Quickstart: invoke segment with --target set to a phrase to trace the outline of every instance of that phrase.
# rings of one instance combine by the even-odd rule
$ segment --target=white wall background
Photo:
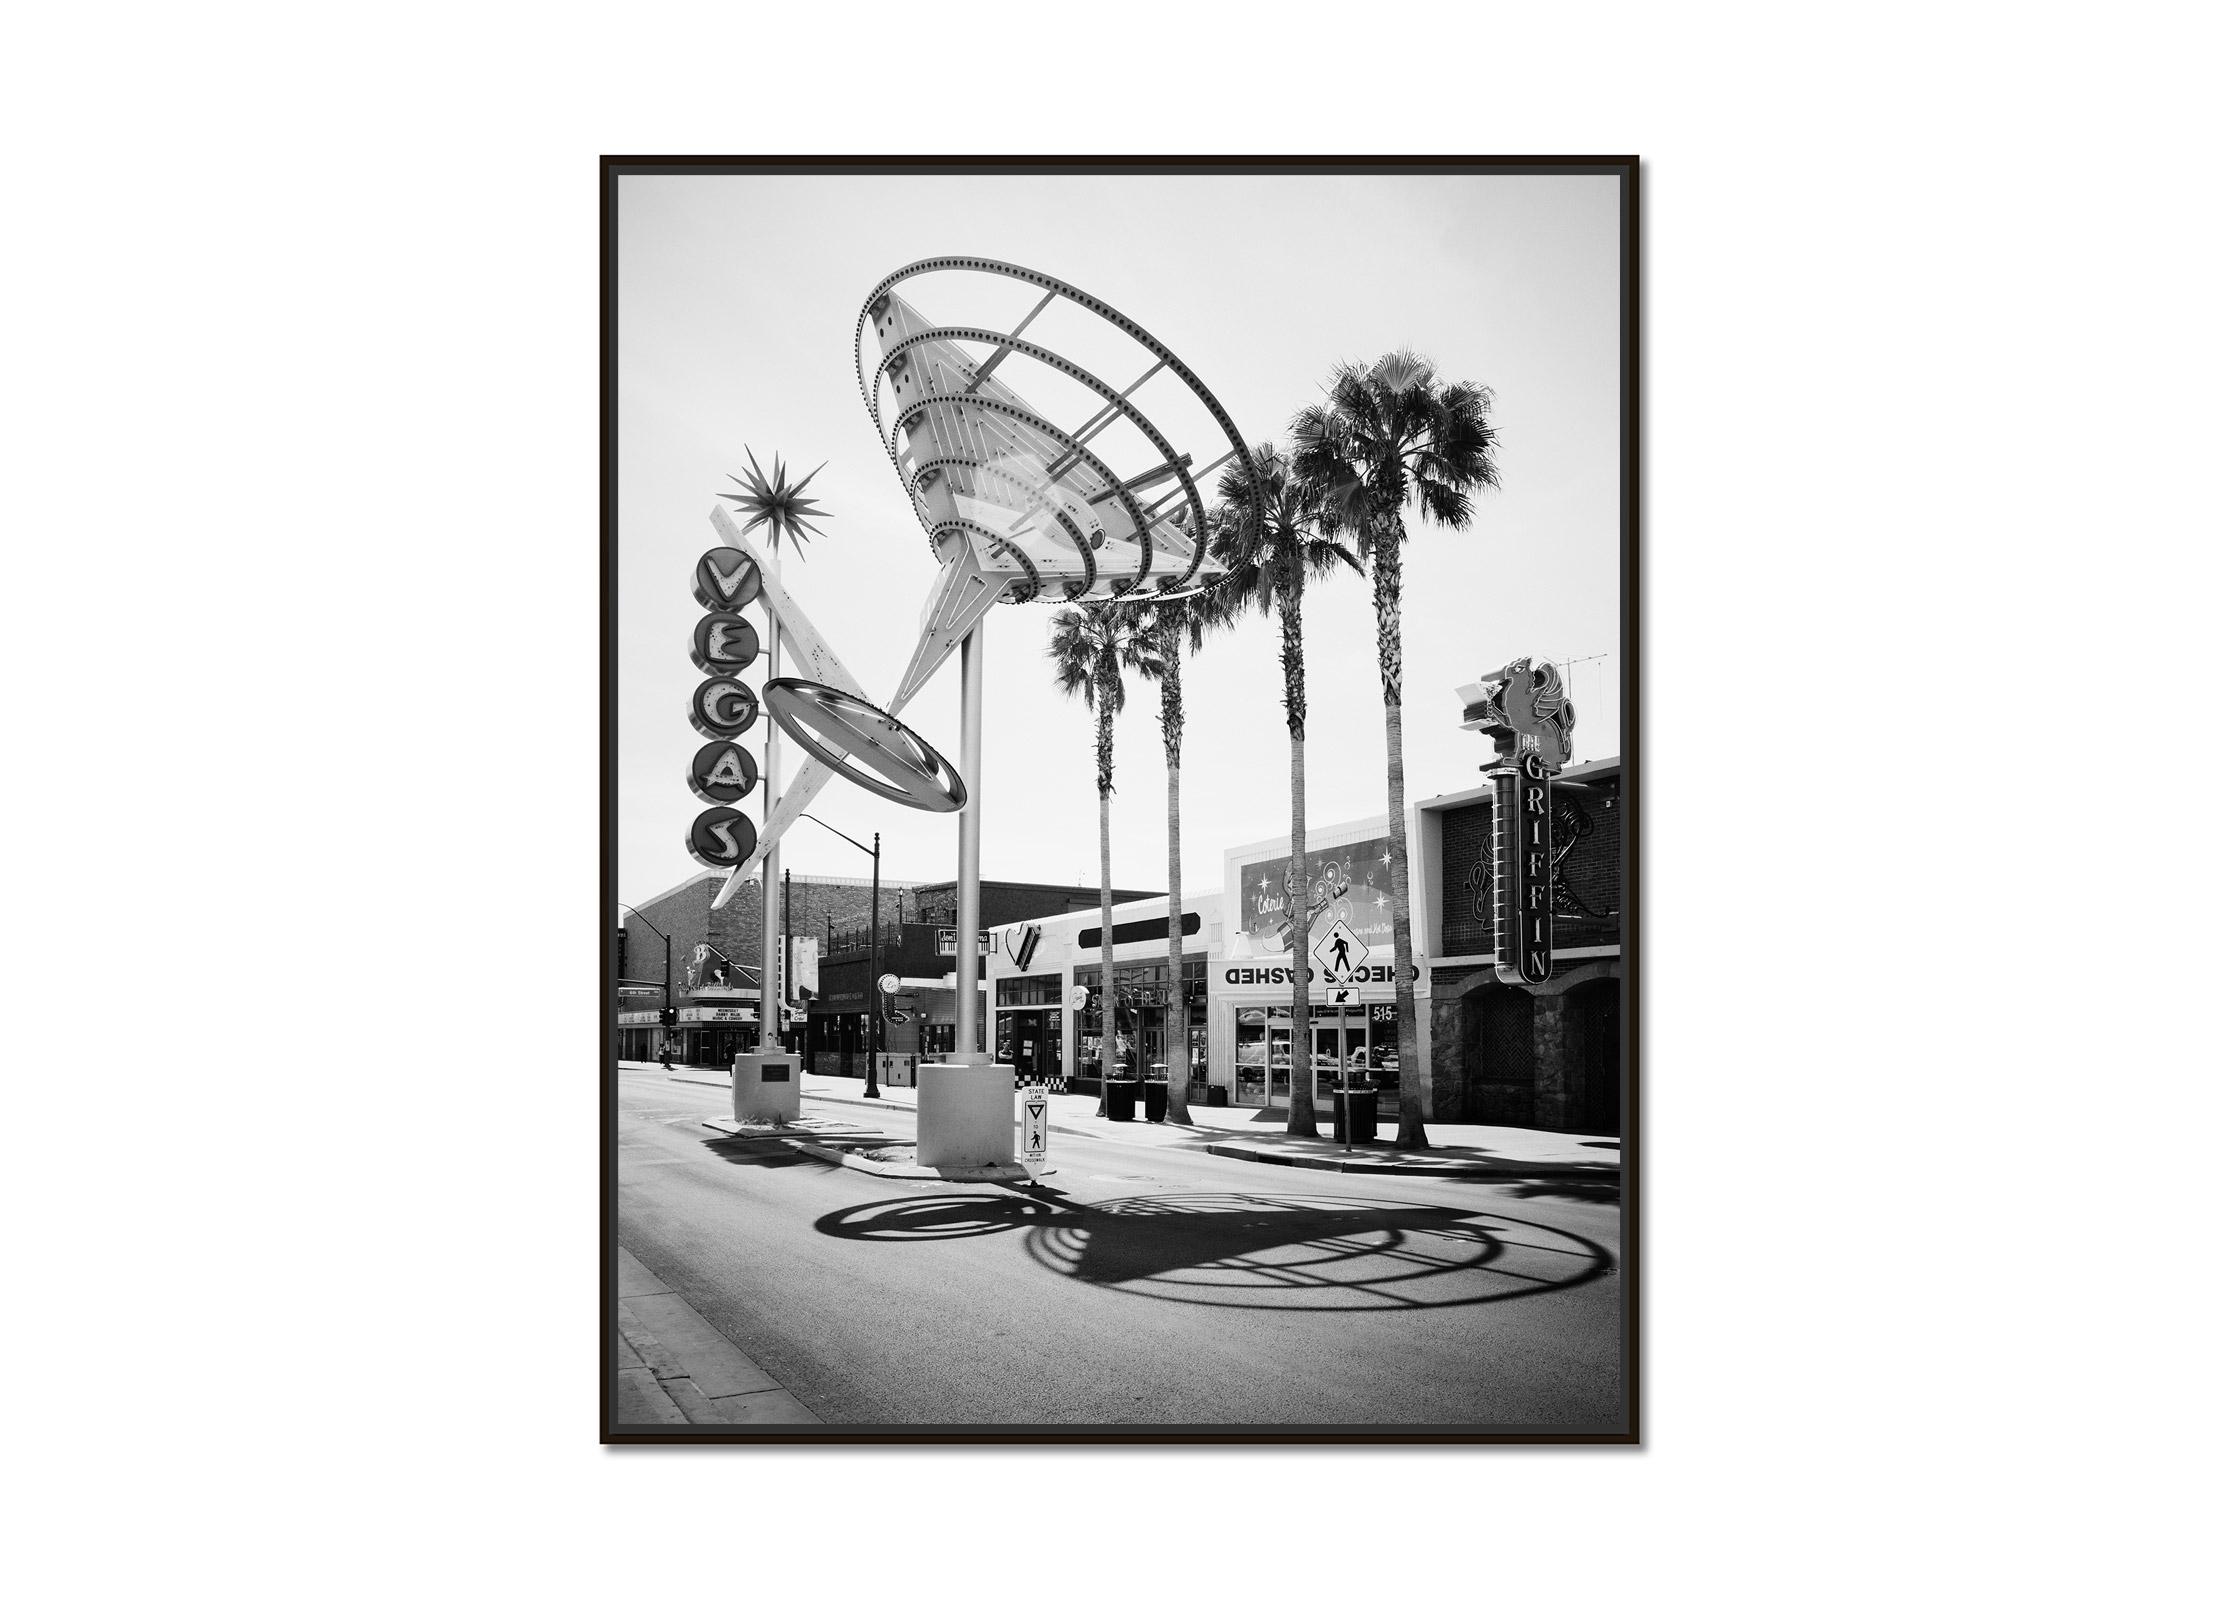
[[[2002,5],[1131,8],[850,9],[405,5],[374,13],[233,4],[33,11],[15,24],[0,112],[12,134],[7,629],[17,1016],[10,1161],[20,1570],[36,1593],[583,1593],[911,1582],[922,1541],[977,1539],[1002,1585],[1106,1593],[1351,1589],[1733,1595],[2206,1593],[2230,1506],[2230,1030],[2212,1017],[2232,850],[2196,824],[2229,808],[2228,761],[2207,704],[2229,630],[2233,331],[2228,52],[2207,8]],[[1157,1452],[984,1455],[600,1451],[594,1439],[595,1015],[596,152],[960,149],[1003,141],[1023,150],[1644,152],[1648,167],[1649,1444],[1636,1451]],[[1125,1546],[1000,1488],[1059,1474],[1148,1493]],[[1373,1548],[1334,1545],[1320,1497],[1357,1484],[1383,1516]],[[912,76],[960,28],[973,63]]]

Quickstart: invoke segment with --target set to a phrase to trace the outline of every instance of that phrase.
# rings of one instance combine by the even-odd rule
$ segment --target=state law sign
[[[1021,1149],[1023,1163],[1032,1178],[1039,1179],[1046,1168],[1049,1157],[1049,1123],[1047,1091],[1038,1085],[1025,1090],[1022,1105]]]

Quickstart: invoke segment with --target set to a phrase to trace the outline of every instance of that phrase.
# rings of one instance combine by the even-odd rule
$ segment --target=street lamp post
[[[872,1024],[872,1042],[866,1062],[863,1098],[881,1098],[877,1078],[877,1058],[884,1044],[885,994],[878,988],[882,951],[879,939],[880,834],[875,830],[873,844],[867,847],[846,834],[804,811],[805,818],[872,857],[870,928],[870,947],[866,984]]]
[[[663,1064],[665,1070],[674,1070],[666,1058],[671,1026],[670,1018],[673,1013],[671,982],[673,959],[670,936],[647,918],[640,908],[618,901],[626,910],[636,915],[664,941],[663,1005]]]

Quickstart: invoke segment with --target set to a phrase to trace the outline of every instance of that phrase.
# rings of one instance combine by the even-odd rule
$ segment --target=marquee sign
[[[1545,982],[1553,975],[1556,873],[1559,860],[1553,779],[1571,753],[1575,716],[1556,667],[1524,657],[1456,692],[1465,700],[1463,726],[1494,738],[1497,758],[1483,769],[1493,782],[1492,829],[1485,852],[1470,878],[1474,901],[1482,908],[1489,898],[1493,933],[1495,975],[1504,982],[1526,986]]]

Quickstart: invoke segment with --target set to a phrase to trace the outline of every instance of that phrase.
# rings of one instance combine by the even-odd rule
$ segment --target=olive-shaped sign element
[[[687,852],[707,866],[718,868],[736,866],[752,854],[758,839],[754,823],[742,813],[730,807],[715,807],[701,813],[692,823],[686,842]]]
[[[749,552],[729,546],[718,546],[705,552],[695,566],[693,596],[711,611],[736,611],[758,598],[761,587],[760,569]]]
[[[714,613],[700,619],[694,628],[690,653],[693,664],[705,673],[721,675],[744,670],[753,664],[760,653],[759,636],[752,623],[740,616],[727,613]]]
[[[883,797],[924,811],[951,812],[962,808],[968,798],[961,776],[930,744],[878,706],[830,686],[799,678],[773,678],[765,685],[772,717],[806,753],[848,780]]]
[[[715,677],[701,684],[695,692],[690,715],[691,724],[706,737],[717,739],[730,738],[751,728],[759,716],[760,706],[754,692],[730,677]]]
[[[745,798],[755,787],[758,777],[757,766],[751,754],[737,743],[718,741],[704,745],[693,758],[687,784],[695,795],[714,804],[728,805]]]

